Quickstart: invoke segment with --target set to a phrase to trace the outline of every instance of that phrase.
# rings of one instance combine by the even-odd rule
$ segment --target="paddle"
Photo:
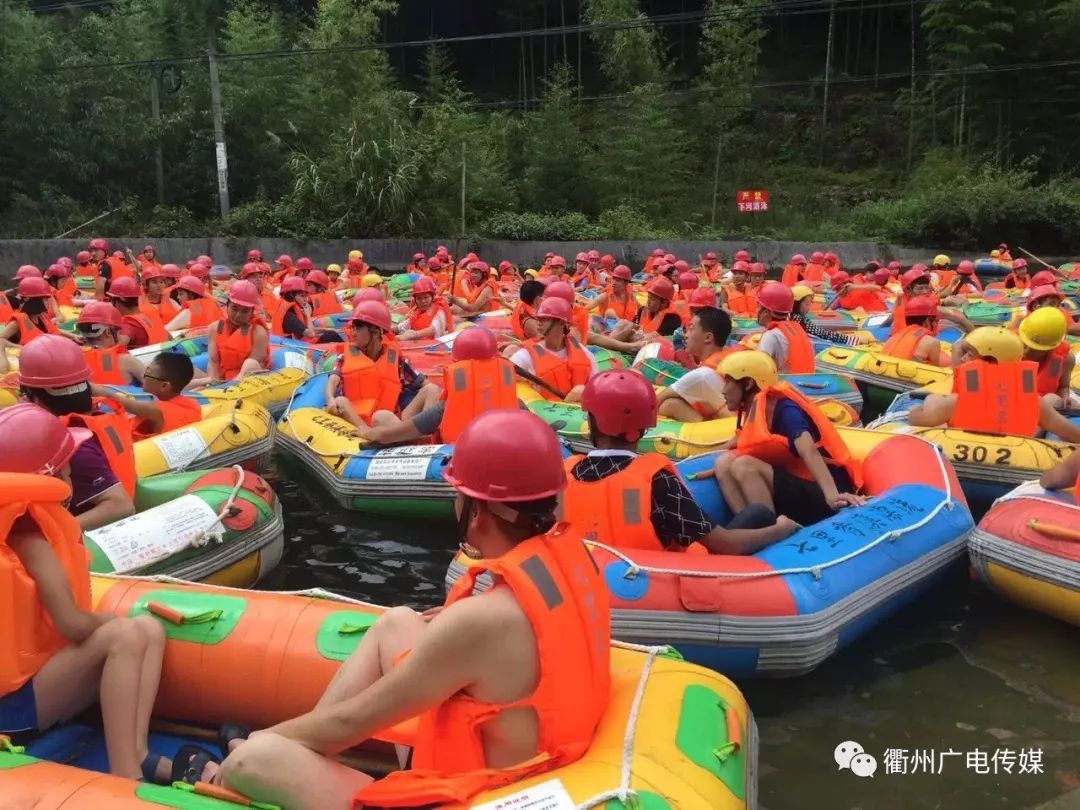
[[[566,393],[560,391],[538,377],[516,365],[513,366],[516,374],[527,381],[544,389],[558,397],[560,400],[565,399]]]
[[[1018,245],[1017,248],[1031,258],[1039,262],[1045,267],[1056,274],[1057,276],[1059,273],[1058,269],[1022,247]]]

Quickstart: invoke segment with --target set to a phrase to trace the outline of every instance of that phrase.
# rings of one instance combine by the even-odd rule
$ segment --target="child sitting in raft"
[[[474,576],[463,577],[431,621],[405,606],[388,611],[368,630],[312,711],[237,742],[220,769],[209,766],[203,777],[252,799],[294,810],[326,810],[330,808],[469,804],[479,792],[574,763],[586,753],[608,705],[610,689],[610,621],[607,589],[573,524],[556,525],[555,510],[566,481],[558,438],[538,416],[518,410],[494,410],[477,417],[460,436],[445,476],[457,491],[456,511],[462,550],[478,567],[493,573],[494,587],[473,596]],[[409,768],[376,781],[336,760],[336,755],[395,723],[420,716]]]
[[[779,383],[775,365],[769,356],[761,352],[744,351],[733,354],[722,363],[720,373],[724,378],[724,391],[728,409],[738,415],[740,426],[732,443],[733,451],[720,455],[715,461],[715,473],[726,501],[737,517],[742,510],[754,505],[764,506],[777,515],[784,515],[805,526],[830,517],[839,508],[861,505],[865,501],[856,492],[861,483],[861,469],[853,459],[836,429],[818,406],[787,384]]]
[[[764,528],[717,527],[698,505],[668,458],[658,453],[636,453],[636,445],[647,429],[656,425],[657,398],[649,381],[635,371],[610,370],[591,377],[585,388],[581,403],[588,416],[591,443],[596,448],[586,456],[573,456],[565,462],[570,482],[563,498],[563,518],[597,541],[624,549],[684,551],[696,542],[713,554],[750,554],[793,533],[798,528],[792,520],[769,513],[767,521],[759,515]],[[716,376],[715,370],[700,369]],[[648,513],[649,521],[639,519]]]
[[[908,360],[936,366],[943,366],[940,340],[936,337],[940,313],[938,304],[929,295],[910,299],[905,306],[906,326],[891,336],[882,347],[880,354],[904,360]]]
[[[198,422],[202,419],[202,410],[198,402],[182,395],[182,390],[193,380],[194,368],[190,358],[180,353],[165,352],[158,355],[147,368],[143,376],[143,391],[153,396],[151,400],[139,399],[105,386],[91,385],[91,392],[94,397],[111,397],[117,399],[128,413],[137,419],[133,429],[133,439],[137,441]]]
[[[183,746],[173,762],[148,751],[149,722],[158,690],[166,635],[153,617],[120,618],[93,611],[86,549],[82,542],[82,528],[64,507],[71,499],[74,455],[94,438],[89,429],[64,427],[56,417],[37,405],[21,403],[0,411],[0,432],[5,450],[0,459],[0,544],[8,551],[0,556],[5,582],[14,583],[15,592],[4,594],[9,611],[3,621],[24,632],[4,634],[10,646],[0,650],[0,733],[18,743],[73,717],[100,700],[110,772],[116,776],[165,784],[194,777],[213,757],[196,746]]]
[[[697,366],[658,394],[658,414],[682,422],[698,422],[719,417],[725,410],[722,379],[716,371],[723,359],[740,348],[726,346],[732,327],[731,318],[725,311],[712,307],[703,307],[696,310],[686,334],[687,354]]]

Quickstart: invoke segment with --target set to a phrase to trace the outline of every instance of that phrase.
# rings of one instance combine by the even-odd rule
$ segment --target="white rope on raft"
[[[237,474],[237,480],[222,507],[209,525],[193,537],[189,544],[194,548],[200,548],[205,546],[212,540],[220,544],[224,541],[223,530],[219,530],[215,527],[223,526],[222,520],[227,517],[235,502],[237,496],[243,486],[245,478],[245,470],[239,465],[233,465],[231,469]]]
[[[915,523],[900,530],[891,530],[880,535],[868,543],[836,559],[816,565],[775,570],[746,572],[704,571],[643,565],[639,564],[618,549],[596,541],[586,540],[586,544],[595,548],[600,548],[628,564],[629,568],[623,576],[627,579],[633,579],[640,570],[650,573],[689,577],[735,579],[754,579],[803,574],[809,574],[819,579],[822,571],[841,564],[861,555],[884,542],[897,540],[904,535],[923,527],[936,517],[942,510],[955,508],[952,498],[952,483],[941,454],[937,447],[921,437],[912,437],[920,440],[933,448],[945,486],[944,498],[925,516]]]

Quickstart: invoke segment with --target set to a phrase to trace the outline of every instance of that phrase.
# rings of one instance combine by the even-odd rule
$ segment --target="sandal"
[[[218,735],[218,744],[223,758],[227,758],[231,752],[230,743],[235,740],[247,740],[250,736],[253,730],[241,724],[229,723],[221,726]]]
[[[194,745],[185,745],[180,747],[173,760],[173,765],[171,775],[171,782],[183,782],[193,785],[201,781],[206,765],[211,763],[220,764],[220,760],[204,748]]]

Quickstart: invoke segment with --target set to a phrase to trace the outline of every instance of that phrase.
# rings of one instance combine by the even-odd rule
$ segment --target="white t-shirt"
[[[720,410],[725,404],[723,393],[724,382],[722,376],[713,369],[706,366],[702,366],[688,372],[669,387],[676,393],[690,404],[702,403],[714,411]]]
[[[763,334],[759,344],[759,350],[771,356],[775,363],[779,373],[786,373],[789,351],[788,337],[778,329],[769,329]]]
[[[536,371],[531,355],[527,348],[521,348],[510,357],[511,362],[517,366],[530,373],[535,375]],[[589,358],[591,366],[590,376],[597,373],[599,369],[595,358],[591,352],[584,350]],[[564,348],[556,351],[546,350],[563,360],[567,359],[567,350]]]
[[[446,334],[446,314],[445,310],[440,308],[434,317],[430,326],[434,328],[433,338],[440,338]],[[407,319],[399,323],[397,329],[397,333],[412,330],[411,319]]]

